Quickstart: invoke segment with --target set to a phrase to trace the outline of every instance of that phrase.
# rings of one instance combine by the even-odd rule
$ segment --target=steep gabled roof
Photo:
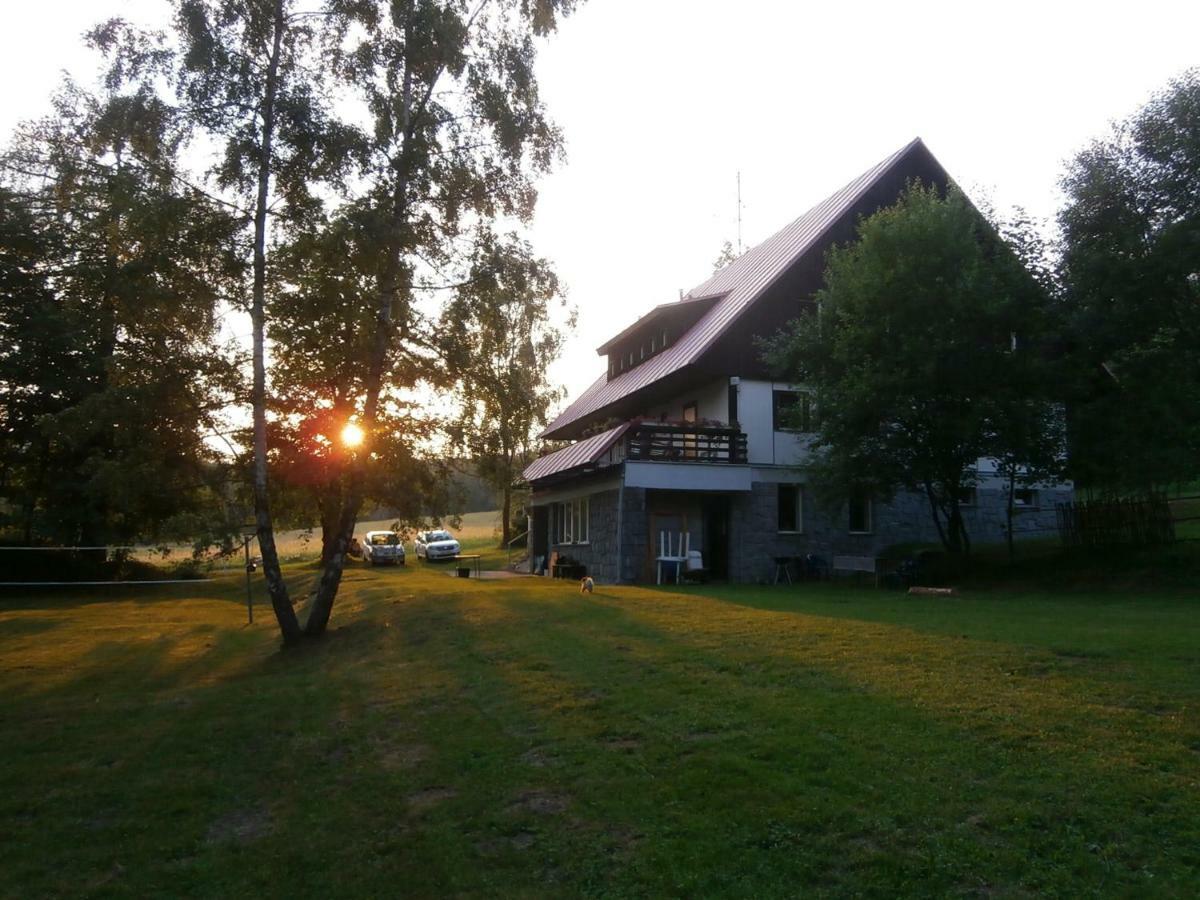
[[[630,423],[625,423],[537,459],[528,465],[522,473],[524,480],[530,482],[596,462],[615,444],[629,427]]]
[[[603,374],[543,431],[542,437],[552,438],[570,431],[570,426],[603,411],[619,401],[696,362],[763,293],[809,251],[821,246],[823,236],[855,207],[857,202],[890,170],[915,149],[925,147],[918,137],[870,169],[771,237],[749,250],[684,296],[684,302],[719,297],[714,306],[672,346],[636,367],[610,380]]]
[[[652,323],[682,312],[694,310],[696,315],[702,314],[721,298],[717,295],[711,296],[685,296],[678,301],[661,304],[642,317],[597,348],[597,353],[602,355],[608,353],[613,347],[624,339],[642,330]]]

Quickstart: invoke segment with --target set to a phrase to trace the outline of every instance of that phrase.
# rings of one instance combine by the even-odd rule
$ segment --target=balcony
[[[642,422],[631,426],[625,436],[625,459],[633,461],[675,462],[688,463],[722,463],[743,464],[747,463],[747,439],[745,434],[733,427]]]

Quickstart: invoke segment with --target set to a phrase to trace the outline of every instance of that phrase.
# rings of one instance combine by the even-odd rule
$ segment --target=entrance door
[[[713,579],[724,580],[728,578],[729,548],[729,521],[730,505],[728,496],[713,494],[703,496],[702,505],[704,542],[703,550],[705,566]]]

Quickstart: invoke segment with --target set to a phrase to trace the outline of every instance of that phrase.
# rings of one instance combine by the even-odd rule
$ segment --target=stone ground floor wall
[[[645,549],[645,493],[643,489],[625,488],[623,508],[618,499],[620,490],[614,489],[599,491],[588,495],[589,519],[589,539],[587,543],[556,544],[533,530],[529,539],[531,548],[544,542],[550,551],[577,561],[586,567],[588,573],[599,583],[631,582],[638,579],[633,561]],[[550,526],[550,516],[545,515],[543,519],[535,516],[535,527],[540,527],[544,533]],[[623,555],[618,553],[619,541],[618,518],[624,519]],[[618,559],[624,560],[624,573],[618,570]]]
[[[836,555],[877,556],[887,548],[900,543],[941,543],[925,497],[914,493],[899,493],[889,503],[873,502],[871,533],[857,534],[848,532],[849,511],[844,505],[837,509],[821,508],[808,491],[804,491],[802,533],[778,533],[778,485],[773,482],[755,482],[750,493],[736,495],[731,507],[730,536],[730,581],[754,583],[772,580],[775,571],[775,557],[817,555],[829,562]],[[972,543],[995,543],[1005,541],[1007,493],[1000,487],[978,487],[974,505],[961,507],[967,531]],[[1015,538],[1054,537],[1057,527],[1056,504],[1072,499],[1070,487],[1040,490],[1038,507],[1015,509],[1013,527]]]
[[[940,543],[925,497],[916,494],[900,493],[889,502],[872,503],[872,528],[869,534],[851,534],[848,529],[848,508],[821,508],[807,489],[803,492],[802,533],[778,532],[778,484],[772,481],[757,481],[749,492],[729,493],[728,548],[729,581],[749,583],[769,582],[773,577],[776,557],[815,554],[829,561],[836,555],[878,556],[886,548],[899,543]],[[579,561],[599,583],[647,582],[653,579],[653,564],[647,562],[657,553],[650,525],[651,513],[663,509],[663,491],[653,491],[652,501],[644,488],[609,488],[589,494],[589,542],[576,544],[548,544],[550,550]],[[1007,494],[999,482],[984,482],[976,489],[974,505],[961,508],[972,543],[996,543],[1005,540]],[[1014,534],[1018,538],[1055,536],[1057,523],[1055,504],[1071,500],[1072,490],[1065,486],[1039,490],[1037,508],[1018,508],[1014,514]],[[534,516],[535,527],[545,530],[547,517]],[[546,537],[531,532],[531,550]],[[692,539],[699,543],[699,532]]]

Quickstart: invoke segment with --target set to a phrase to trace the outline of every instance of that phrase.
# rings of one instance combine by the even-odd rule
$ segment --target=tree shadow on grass
[[[962,891],[976,874],[1003,890],[1039,884],[1105,883],[1114,862],[1128,866],[1122,883],[1139,884],[1138,867],[1151,858],[1171,880],[1188,877],[1187,855],[1157,847],[1159,830],[1190,833],[1185,767],[1171,729],[1152,735],[1134,726],[1124,711],[1074,705],[1087,687],[1087,678],[1046,680],[1046,673],[1011,671],[1000,681],[991,681],[987,656],[1024,657],[1023,650],[986,647],[961,659],[925,657],[919,647],[897,648],[874,626],[846,623],[847,653],[879,654],[882,665],[843,666],[837,655],[804,654],[800,634],[774,624],[756,636],[742,629],[741,620],[725,618],[728,640],[719,639],[720,628],[671,631],[661,616],[649,621],[639,615],[644,609],[622,597],[629,623],[615,622],[609,611],[602,628],[579,629],[585,615],[526,600],[505,601],[537,618],[545,669],[507,665],[505,673],[534,706],[548,708],[547,727],[561,732],[574,724],[576,741],[593,737],[608,711],[608,733],[636,735],[642,759],[657,752],[657,770],[684,778],[687,736],[705,733],[709,774],[729,765],[752,772],[741,788],[752,805],[769,805],[761,790],[790,792],[807,809],[817,797],[833,825],[780,816],[775,822],[799,837],[769,846],[823,846],[812,834],[824,828],[844,838],[841,857],[835,843],[826,847],[835,870],[839,859],[869,868],[889,855],[900,883],[918,873],[931,854],[959,873],[942,888]],[[974,688],[925,691],[942,667],[951,680],[976,666],[993,686],[981,700]],[[700,771],[695,778],[696,795],[719,807],[721,790]],[[815,647],[834,638],[839,623],[813,620]],[[564,703],[562,697],[587,696],[587,684],[605,686],[598,704]],[[815,758],[825,766],[793,783],[780,774],[804,769]],[[1040,821],[1038,828],[1009,828],[999,841],[999,822]],[[1049,690],[1063,703],[1045,709],[1030,700]],[[1091,849],[1109,840],[1113,856],[1098,861]],[[1160,777],[1147,779],[1145,766],[1162,767]],[[506,643],[505,635],[481,635],[481,640]],[[730,818],[737,821],[737,799],[730,795]],[[710,624],[721,616],[710,611],[702,618]],[[889,832],[899,822],[900,844]],[[1064,865],[1075,873],[1061,882]],[[921,637],[926,649],[939,641]],[[1024,881],[1031,866],[1035,881]]]

